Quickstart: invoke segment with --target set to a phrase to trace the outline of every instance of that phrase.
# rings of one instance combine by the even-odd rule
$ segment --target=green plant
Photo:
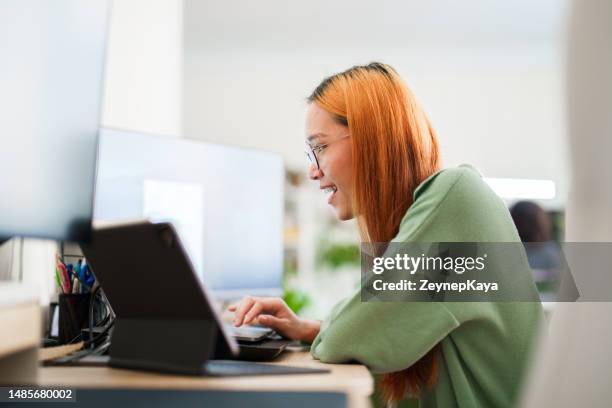
[[[317,259],[317,263],[320,265],[325,265],[329,266],[333,269],[336,269],[344,265],[360,265],[360,247],[354,244],[332,244],[326,245],[323,243],[319,248]]]
[[[304,291],[297,289],[289,289],[285,288],[283,299],[288,306],[292,310],[297,314],[305,307],[310,303],[310,299],[308,295]]]

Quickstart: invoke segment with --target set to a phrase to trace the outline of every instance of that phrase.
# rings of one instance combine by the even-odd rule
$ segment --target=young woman
[[[462,167],[441,170],[436,135],[427,117],[396,72],[385,64],[373,63],[354,67],[325,79],[310,96],[306,118],[307,153],[310,160],[309,177],[328,193],[328,202],[340,221],[357,217],[362,241],[370,242],[521,242],[505,205],[486,185],[472,167]],[[235,311],[235,325],[239,326],[256,320],[289,338],[310,342],[313,357],[329,363],[358,361],[368,366],[373,373],[382,374],[380,385],[388,401],[399,401],[407,395],[418,397],[422,407],[503,407],[515,404],[543,314],[539,302],[507,303],[476,302],[454,303],[428,302],[362,302],[358,290],[354,295],[338,303],[324,322],[298,318],[280,298],[247,297],[229,310]],[[526,261],[520,260],[511,270],[526,292],[536,292]]]

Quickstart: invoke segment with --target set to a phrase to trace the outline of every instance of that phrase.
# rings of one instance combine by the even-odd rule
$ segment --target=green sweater
[[[530,354],[544,319],[541,304],[537,302],[361,302],[358,290],[354,295],[335,305],[312,344],[311,353],[313,357],[327,363],[337,363],[357,361],[368,366],[373,373],[387,373],[405,369],[416,362],[437,344],[441,344],[441,356],[438,360],[438,378],[436,386],[420,395],[420,407],[507,407],[515,405],[530,361]],[[415,190],[413,203],[402,219],[395,242],[520,242],[518,234],[504,204],[483,181],[476,170],[467,165],[440,171],[428,178]],[[512,273],[519,277],[525,291],[536,291],[526,259],[518,259],[512,267]]]

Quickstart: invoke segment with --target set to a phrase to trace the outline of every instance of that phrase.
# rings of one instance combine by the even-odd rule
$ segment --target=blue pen
[[[80,270],[81,268],[81,264],[82,262],[80,258],[75,265],[74,268],[74,273],[76,277],[80,280],[81,276]]]
[[[84,264],[81,269],[84,280],[82,281],[84,284],[90,288],[92,287],[95,281],[95,279],[88,265]]]
[[[73,270],[73,264],[70,263],[66,265],[66,267],[70,281],[71,282],[72,282],[75,276]]]
[[[85,282],[85,278],[84,274],[85,270],[85,263],[81,263],[79,260],[78,267],[77,275],[79,279],[83,284]]]

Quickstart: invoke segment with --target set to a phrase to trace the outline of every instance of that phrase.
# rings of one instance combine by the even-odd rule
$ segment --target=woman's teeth
[[[325,188],[324,187],[323,192],[326,194],[332,193],[337,191],[337,188],[334,186],[330,186]]]
[[[332,199],[334,196],[337,190],[337,187],[335,186],[331,186],[324,188],[323,191],[327,196],[327,200],[328,204],[331,204]]]

